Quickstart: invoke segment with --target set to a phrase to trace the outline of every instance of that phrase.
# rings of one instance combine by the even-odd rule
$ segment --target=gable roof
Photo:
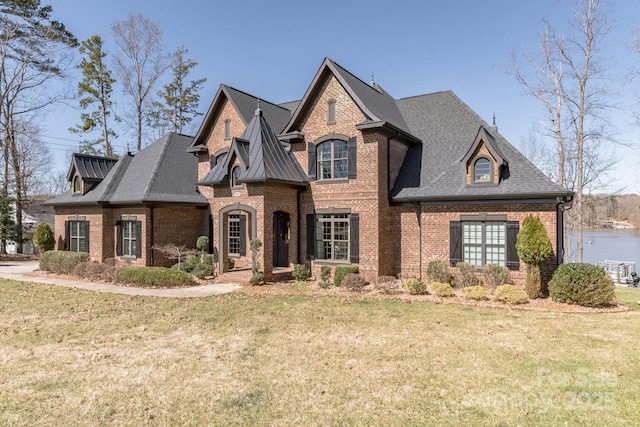
[[[491,154],[499,166],[502,166],[508,163],[501,153],[494,138],[487,130],[484,126],[480,126],[475,139],[473,143],[465,155],[465,157],[460,161],[466,164],[477,150],[481,143],[484,143],[485,146]]]
[[[396,100],[397,104],[413,134],[422,139],[423,143],[410,147],[391,194],[393,200],[398,202],[417,201],[429,201],[536,198],[562,197],[572,195],[570,191],[552,181],[537,168],[497,132],[487,132],[489,125],[485,122],[451,91],[435,93]],[[496,158],[505,160],[505,170],[499,184],[466,184],[466,167],[462,163],[473,146],[480,143],[483,128],[486,133],[488,146],[493,148]]]
[[[284,106],[274,104],[229,86],[221,84],[189,149],[190,152],[195,152],[206,149],[206,139],[217,119],[226,99],[229,101],[237,112],[246,127],[251,121],[255,110],[258,105],[263,110],[264,116],[267,121],[272,128],[281,131],[289,120],[291,116],[291,111]]]
[[[216,165],[198,184],[211,185],[221,184],[229,173],[229,168],[233,152],[240,159],[242,166],[242,171],[239,175],[238,180],[245,183],[254,182],[277,181],[303,186],[307,186],[307,177],[292,153],[285,148],[275,135],[263,116],[261,109],[257,109],[252,120],[248,125],[241,138],[234,138],[229,152],[223,161]]]
[[[82,180],[95,181],[104,179],[107,174],[119,159],[87,154],[75,153],[71,157],[71,161],[67,177],[69,181],[73,178],[74,171],[79,175]]]
[[[70,191],[45,203],[54,206],[65,205],[110,204],[171,203],[183,203],[205,205],[207,200],[197,191],[197,158],[192,154],[186,152],[186,148],[191,144],[192,138],[187,136],[170,132],[134,155],[128,154],[119,159],[102,181],[84,195],[74,194]]]
[[[408,126],[394,99],[378,85],[369,85],[358,78],[329,58],[325,58],[305,94],[296,107],[291,118],[282,133],[297,132],[307,111],[312,105],[315,97],[325,79],[330,75],[334,76],[357,105],[366,118],[364,122],[359,124],[359,128],[367,128],[385,126],[402,133],[411,140],[419,143],[419,139],[412,135]]]

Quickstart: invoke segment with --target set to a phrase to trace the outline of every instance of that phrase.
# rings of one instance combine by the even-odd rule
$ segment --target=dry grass
[[[640,425],[636,399],[640,392],[640,368],[635,361],[640,350],[639,313],[570,314],[490,309],[388,299],[369,299],[337,295],[323,297],[304,295],[304,286],[293,285],[291,295],[231,294],[225,296],[186,300],[121,296],[0,280],[0,425],[116,425],[120,426],[255,425]],[[640,290],[632,290],[628,298],[640,299]]]

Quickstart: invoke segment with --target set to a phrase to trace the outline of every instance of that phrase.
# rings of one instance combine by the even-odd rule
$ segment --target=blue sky
[[[125,19],[130,13],[141,12],[161,26],[166,47],[171,51],[182,44],[189,49],[189,56],[199,63],[191,78],[207,77],[202,93],[200,110],[205,112],[221,82],[276,103],[302,98],[324,57],[329,57],[365,81],[372,78],[394,97],[398,98],[451,89],[490,124],[494,113],[501,133],[518,148],[534,122],[544,117],[540,104],[524,95],[524,89],[504,71],[509,65],[509,51],[523,47],[535,51],[543,17],[547,16],[562,29],[570,16],[567,9],[555,0],[527,0],[365,1],[246,0],[241,2],[209,0],[114,0],[97,2],[84,0],[43,0],[43,4],[52,4],[54,18],[63,22],[81,41],[97,33],[105,40],[107,53],[114,53],[110,28],[112,21]],[[633,25],[640,26],[640,0],[616,0],[609,17],[613,25],[606,51],[614,77],[618,82],[637,58],[630,56],[624,43],[631,38]],[[74,100],[67,106],[59,106],[42,121],[43,134],[55,157],[55,168],[67,171],[69,155],[77,145],[78,136],[66,130],[79,122],[80,112]],[[624,159],[617,167],[614,189],[640,193],[640,174],[636,165],[640,159],[635,150],[619,146],[611,146]],[[618,140],[627,144],[635,143],[640,135],[632,124],[631,103],[638,100],[627,94],[619,103],[624,108],[611,112],[618,131]],[[128,140],[134,142],[134,136],[119,128],[115,149],[124,152]],[[127,102],[117,86],[115,100],[120,104]],[[630,95],[633,87],[616,88]]]

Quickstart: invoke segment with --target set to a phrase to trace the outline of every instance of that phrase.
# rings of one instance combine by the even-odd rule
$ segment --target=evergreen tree
[[[15,237],[15,222],[12,215],[12,208],[11,201],[9,197],[0,197],[0,253],[6,253],[6,245],[8,240],[13,240]]]
[[[542,222],[538,216],[528,215],[524,220],[520,231],[517,237],[516,247],[518,255],[525,263],[527,272],[526,283],[526,290],[529,298],[534,299],[540,297],[544,292],[542,284],[540,265],[553,254],[553,247],[545,228]]]
[[[198,63],[194,60],[185,58],[189,50],[182,46],[173,53],[171,71],[174,79],[169,83],[163,86],[162,90],[158,92],[158,97],[163,102],[154,102],[154,108],[150,116],[150,121],[154,126],[163,130],[171,130],[175,132],[182,133],[187,125],[196,117],[202,114],[197,110],[200,97],[198,93],[206,79],[204,78],[193,80],[187,83],[187,76]]]
[[[103,41],[99,35],[95,35],[81,42],[79,50],[84,56],[79,67],[82,72],[83,77],[78,86],[78,92],[81,97],[79,104],[84,111],[96,104],[96,110],[81,113],[81,124],[68,130],[81,135],[98,129],[101,134],[97,139],[83,141],[79,148],[81,152],[92,154],[103,154],[108,157],[114,157],[113,148],[109,138],[116,137],[114,130],[108,124],[112,109],[111,95],[112,91],[112,84],[116,81],[111,77],[111,72],[107,67],[104,59],[107,55],[103,50]]]

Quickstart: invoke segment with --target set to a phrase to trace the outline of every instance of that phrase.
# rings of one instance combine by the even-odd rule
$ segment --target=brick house
[[[423,277],[428,263],[435,259],[469,262],[478,266],[495,263],[509,267],[516,282],[524,278],[524,268],[515,251],[515,238],[523,219],[530,213],[541,217],[554,246],[556,256],[545,265],[548,272],[563,260],[563,210],[570,206],[572,192],[552,182],[499,134],[450,91],[395,99],[375,83],[367,84],[330,59],[325,59],[301,100],[277,105],[221,84],[194,139],[176,135],[164,138],[167,146],[177,142],[171,151],[146,153],[156,143],[115,163],[96,186],[73,163],[68,177],[95,186],[80,194],[67,193],[51,202],[56,208],[56,233],[62,243],[66,242],[63,231],[76,215],[88,217],[94,191],[127,194],[124,183],[113,177],[119,169],[129,169],[122,161],[160,163],[179,157],[180,166],[167,171],[184,179],[184,187],[150,200],[137,193],[130,195],[126,209],[116,199],[94,204],[95,216],[88,220],[91,239],[90,254],[98,259],[116,256],[118,242],[124,238],[118,227],[132,215],[142,218],[138,262],[148,265],[160,263],[149,242],[183,239],[192,247],[198,235],[209,235],[222,273],[228,269],[227,258],[234,258],[236,267],[250,267],[249,239],[261,239],[260,264],[268,278],[276,268],[305,262],[317,276],[321,266],[354,263],[367,278],[399,274]],[[146,186],[154,186],[159,177],[149,175]]]

